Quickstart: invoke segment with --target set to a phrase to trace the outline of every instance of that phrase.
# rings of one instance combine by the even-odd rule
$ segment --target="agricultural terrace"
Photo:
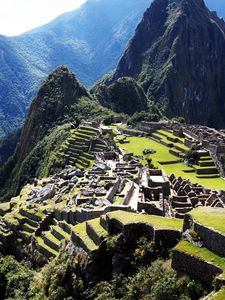
[[[199,223],[202,224],[207,227],[210,227],[224,234],[225,234],[225,212],[223,208],[202,207],[200,207],[193,210],[189,213],[193,218],[195,220]]]
[[[122,143],[119,141],[122,135],[116,137],[116,141],[118,146],[125,151],[133,153],[134,155],[143,156],[143,149],[151,149],[155,151],[155,153],[149,156],[152,160],[153,165],[157,168],[162,169],[169,175],[173,172],[176,177],[181,177],[184,179],[189,179],[193,183],[198,183],[204,186],[204,187],[212,189],[225,190],[225,181],[221,178],[215,178],[211,178],[207,176],[200,178],[195,171],[191,168],[184,164],[185,163],[178,162],[179,158],[170,153],[168,147],[163,145],[156,141],[146,137],[126,137],[127,143]],[[147,164],[146,160],[147,156],[144,156],[142,162],[142,163]],[[185,147],[183,144],[181,147]]]
[[[107,215],[111,220],[111,218],[115,219],[119,221],[124,225],[126,225],[136,223],[145,223],[151,225],[156,229],[160,230],[167,229],[172,229],[182,231],[183,225],[183,220],[172,218],[167,218],[158,216],[150,215],[146,215],[131,213],[123,211],[115,211],[117,212],[112,212],[107,214]]]
[[[223,271],[222,278],[225,278],[225,258],[217,255],[206,248],[203,247],[201,248],[190,243],[186,241],[182,241],[173,249],[184,253],[197,258],[203,261],[209,262],[218,267]]]
[[[221,290],[212,296],[213,297],[209,299],[213,300],[224,300],[225,298],[225,288],[222,288]]]

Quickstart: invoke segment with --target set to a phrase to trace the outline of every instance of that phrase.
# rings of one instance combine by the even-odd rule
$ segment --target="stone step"
[[[200,160],[199,165],[199,166],[206,167],[207,166],[212,167],[210,166],[215,166],[214,162],[212,161],[203,161],[201,162]]]
[[[45,244],[51,248],[56,251],[60,251],[59,250],[61,246],[61,242],[54,236],[53,235],[50,231],[45,231],[47,232],[42,232],[41,237],[42,235],[42,239],[43,239]]]
[[[104,239],[107,235],[107,231],[102,227],[100,222],[100,218],[98,218],[86,222],[86,231],[88,235],[93,241],[96,245],[100,245],[100,244]]]
[[[65,231],[58,225],[53,225],[55,226],[51,226],[51,231],[52,235],[60,241],[63,240],[67,239],[67,241],[70,237],[70,234],[69,234]]]
[[[21,227],[23,231],[29,232],[30,233],[34,233],[34,232],[36,229],[36,227],[34,227],[28,224],[29,223],[24,223]]]
[[[82,132],[79,132],[77,131],[74,136],[75,137],[81,138],[84,139],[89,140],[94,136],[89,134],[84,134],[84,132],[80,131]]]
[[[89,153],[83,152],[82,155],[83,157],[89,160],[95,160],[95,155]]]
[[[48,259],[51,259],[49,258],[54,257],[58,255],[58,252],[53,249],[47,245],[45,243],[43,239],[41,238],[43,237],[36,237],[37,245],[39,251],[42,255]]]
[[[88,161],[89,162],[82,160],[84,159],[80,158],[76,160],[76,163],[80,164],[81,166],[85,167],[85,168],[90,166],[90,162]]]
[[[98,134],[99,132],[100,131],[96,128],[85,126],[80,126],[77,131],[80,132],[88,132],[89,134],[89,132],[93,134],[94,135]]]
[[[84,222],[74,226],[72,229],[71,238],[74,243],[77,247],[82,247],[85,252],[90,253],[96,250],[97,250],[97,246],[89,236],[86,231],[86,223]]]

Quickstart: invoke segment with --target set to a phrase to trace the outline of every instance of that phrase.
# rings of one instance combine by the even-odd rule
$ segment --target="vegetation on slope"
[[[180,277],[169,267],[168,262],[161,260],[156,260],[154,254],[153,245],[146,240],[141,238],[133,244],[132,248],[126,249],[126,244],[119,238],[113,237],[110,243],[110,248],[108,254],[111,253],[111,257],[117,258],[121,268],[117,276],[112,276],[111,270],[108,264],[104,264],[104,272],[98,273],[87,282],[85,274],[85,266],[87,262],[85,256],[81,253],[70,257],[66,254],[62,254],[50,262],[40,271],[34,274],[28,269],[11,258],[6,258],[5,262],[0,261],[0,277],[7,278],[1,282],[1,289],[5,293],[0,296],[10,296],[14,299],[57,300],[65,299],[88,300],[94,299],[103,300],[143,300],[147,299],[158,300],[166,299],[170,300],[185,299],[195,300],[203,295],[203,287],[198,283],[185,276]],[[17,267],[5,268],[8,260],[12,265]],[[101,259],[105,261],[105,256]]]
[[[8,158],[14,154],[15,150],[21,134],[21,129],[16,129],[5,137],[5,138],[0,139],[0,168],[8,159]]]
[[[32,104],[24,126],[22,132],[15,154],[9,160],[0,170],[0,183],[1,195],[6,199],[10,196],[14,195],[23,184],[28,180],[37,176],[47,176],[51,173],[55,172],[65,165],[65,160],[57,158],[57,153],[61,145],[68,136],[70,128],[78,125],[83,120],[87,121],[96,118],[103,120],[110,117],[114,114],[106,108],[103,108],[95,99],[91,97],[87,91],[76,79],[74,74],[70,73],[66,67],[62,66],[50,74],[39,91]]]
[[[77,74],[79,79],[86,85],[92,85],[97,80],[116,66],[118,60],[128,41],[131,37],[145,10],[149,4],[149,0],[129,0],[125,1],[117,0],[106,0],[96,1],[90,0],[82,6],[76,10],[63,15],[48,24],[17,37],[0,37],[0,47],[2,51],[0,74],[0,136],[9,132],[14,128],[22,125],[22,121],[28,106],[37,90],[40,83],[47,74],[60,65],[65,64],[73,71]]]
[[[116,112],[121,113],[125,113],[131,115],[139,111],[147,110],[148,106],[148,100],[143,90],[137,83],[134,79],[126,77],[119,79],[112,84],[108,88],[106,85],[102,84],[97,85],[94,89],[95,95],[100,103],[105,106]]]

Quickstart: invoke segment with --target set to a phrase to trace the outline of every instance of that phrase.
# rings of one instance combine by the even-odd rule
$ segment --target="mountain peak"
[[[180,115],[184,116],[187,122],[196,123],[218,127],[223,127],[225,124],[224,116],[225,110],[225,88],[224,84],[225,78],[225,49],[224,22],[215,15],[209,11],[203,0],[155,0],[145,14],[126,50],[120,61],[118,66],[113,76],[113,80],[126,76],[134,77],[141,84],[148,96],[156,102],[161,111],[169,117]]]
[[[77,80],[74,74],[69,71],[67,67],[63,65],[54,70],[47,78],[44,82],[32,103],[24,125],[21,137],[21,142],[17,150],[18,160],[22,161],[38,141],[43,138],[52,127],[65,121],[66,116],[70,114],[70,106],[83,96],[89,96],[87,91]]]

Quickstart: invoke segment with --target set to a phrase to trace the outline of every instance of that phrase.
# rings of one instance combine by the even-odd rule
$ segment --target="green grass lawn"
[[[94,230],[98,235],[99,237],[103,237],[103,238],[107,236],[108,234],[106,230],[101,226],[100,222],[100,218],[98,218],[88,221],[88,223]]]
[[[84,243],[90,251],[96,250],[97,248],[97,247],[93,241],[88,235],[86,231],[86,222],[85,222],[78,224],[74,226],[73,226],[72,230]]]
[[[224,234],[225,234],[225,210],[222,208],[201,207],[199,207],[190,212],[190,215],[198,222],[208,227],[214,228],[216,230]]]
[[[210,251],[206,248],[201,248],[194,245],[186,241],[181,241],[174,249],[191,255],[204,261],[211,263],[216,266],[217,266],[223,270],[223,272],[222,277],[225,278],[225,272],[224,274],[225,268],[225,258],[223,257],[221,257]]]
[[[117,212],[112,212],[107,214],[108,218],[113,218],[118,220],[125,225],[133,223],[146,223],[153,226],[156,229],[172,229],[182,231],[183,225],[183,220],[172,218],[167,218],[158,216],[150,215],[138,214],[122,211],[115,211]]]
[[[183,148],[183,152],[190,150],[190,148],[186,146],[182,143],[181,144],[181,139],[178,138],[179,140],[179,142],[175,143],[176,142],[172,142],[168,140],[167,137],[175,138],[177,138],[176,136],[173,136],[173,134],[162,130],[158,130],[153,134],[157,136],[161,139],[161,140],[167,143],[171,143],[175,145],[173,146],[177,146],[181,148],[182,150]],[[164,134],[168,136],[166,137],[164,135]]]
[[[59,255],[58,254],[58,252],[51,248],[47,245],[45,244],[43,239],[42,238],[37,236],[36,239],[37,243],[41,246],[47,250],[55,256]]]
[[[156,151],[156,153],[151,155],[152,161],[155,167],[162,169],[169,175],[173,172],[176,177],[180,176],[185,179],[189,179],[193,183],[198,183],[208,188],[212,189],[225,190],[225,181],[221,178],[197,178],[197,173],[186,173],[182,170],[190,169],[183,163],[179,163],[166,165],[162,165],[158,162],[163,161],[173,161],[178,158],[169,153],[169,148],[163,145],[148,138],[144,137],[127,137],[127,139],[130,143],[123,144],[117,143],[123,150],[134,153],[134,155],[143,155],[142,152],[145,149],[152,149]],[[145,160],[143,163],[147,163]]]
[[[211,300],[224,300],[225,298],[225,288],[224,286],[221,290],[212,296]]]

